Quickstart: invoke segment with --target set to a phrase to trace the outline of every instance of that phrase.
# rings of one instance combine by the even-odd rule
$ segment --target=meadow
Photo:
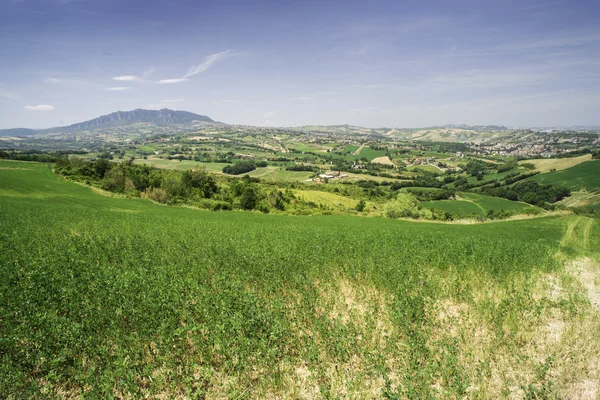
[[[34,398],[324,398],[576,398],[599,389],[600,319],[576,273],[596,274],[600,226],[598,220],[575,216],[552,217],[471,225],[425,223],[345,216],[300,217],[243,212],[215,212],[159,205],[147,200],[105,196],[85,186],[63,180],[44,164],[0,160],[0,398]]]
[[[538,183],[565,186],[573,190],[585,190],[589,192],[600,192],[600,160],[593,160],[582,162],[569,168],[537,175],[529,179],[537,181]]]
[[[475,215],[485,216],[490,210],[499,211],[503,210],[509,212],[522,213],[531,210],[540,210],[537,208],[525,203],[522,203],[501,198],[471,193],[464,192],[459,194],[460,199],[454,200],[440,200],[423,202],[421,206],[431,209],[438,209],[450,212],[460,217],[465,217]]]

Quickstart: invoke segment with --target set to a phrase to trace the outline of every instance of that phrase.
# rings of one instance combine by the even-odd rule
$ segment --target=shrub
[[[385,204],[384,209],[386,217],[395,219],[400,218],[419,218],[419,203],[416,197],[410,194],[406,193],[400,193],[395,199]]]
[[[163,204],[167,202],[167,195],[164,189],[151,187],[151,188],[146,189],[146,191],[142,192],[140,196],[143,198],[147,198],[157,202],[159,203],[163,203]]]

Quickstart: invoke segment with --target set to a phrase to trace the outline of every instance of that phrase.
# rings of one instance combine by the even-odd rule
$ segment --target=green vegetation
[[[153,397],[234,398],[296,397],[335,398],[345,397],[378,398],[538,397],[563,398],[576,393],[581,382],[598,381],[599,339],[600,320],[577,281],[563,266],[569,257],[598,257],[599,221],[580,217],[547,218],[474,225],[433,224],[347,216],[299,217],[253,213],[219,213],[158,205],[146,200],[102,196],[87,187],[63,180],[43,164],[1,161],[0,166],[0,276],[0,398],[68,398]],[[199,190],[207,183],[205,174],[185,177],[190,186]],[[564,335],[547,328],[558,323]]]
[[[580,190],[584,189],[590,192],[600,192],[600,160],[594,160],[581,163],[564,170],[537,175],[531,178],[530,179],[543,184],[548,184],[564,186],[574,190]]]
[[[423,202],[422,206],[429,209],[436,210],[441,210],[452,214],[454,219],[461,218],[471,217],[478,218],[482,217],[495,218],[499,218],[524,213],[541,213],[540,209],[529,205],[500,198],[470,193],[460,193],[459,200],[440,200]]]

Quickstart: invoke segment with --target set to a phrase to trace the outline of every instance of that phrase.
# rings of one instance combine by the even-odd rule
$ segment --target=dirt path
[[[583,251],[586,255],[573,261],[571,265],[577,278],[586,291],[591,304],[600,312],[600,272],[593,259],[588,256],[590,244],[589,245],[591,231],[594,221],[591,219],[585,221],[581,216],[569,224],[565,233],[561,241],[561,245],[566,245],[574,241],[580,240]]]
[[[355,155],[359,155],[362,150],[362,149],[367,145],[363,144],[352,154]]]

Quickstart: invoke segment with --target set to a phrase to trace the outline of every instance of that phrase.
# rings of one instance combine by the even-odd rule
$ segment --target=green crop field
[[[193,168],[204,168],[211,172],[221,173],[224,167],[232,164],[224,163],[204,163],[195,161],[185,160],[171,160],[155,158],[150,158],[148,159],[137,159],[133,162],[136,164],[144,164],[152,166],[159,168],[168,169],[185,170]]]
[[[386,154],[385,150],[374,150],[369,147],[363,147],[358,156],[361,158],[364,157],[368,159],[369,162],[375,158],[385,156]]]
[[[423,206],[430,209],[438,209],[450,212],[458,216],[485,215],[489,210],[500,211],[506,211],[519,213],[536,208],[530,205],[501,198],[471,193],[460,193],[461,200],[442,200],[423,202]]]
[[[573,190],[580,190],[584,189],[590,192],[600,192],[600,160],[593,160],[584,162],[564,170],[537,175],[529,179],[535,180],[539,183],[548,184],[567,186]]]
[[[458,216],[484,215],[484,210],[478,205],[474,203],[469,201],[457,200],[437,200],[433,201],[429,201],[421,203],[423,207],[431,209],[437,209],[449,212]]]
[[[600,319],[574,269],[592,275],[600,241],[599,220],[575,216],[551,217],[473,225],[426,223],[346,216],[300,217],[243,212],[214,212],[158,205],[147,200],[103,196],[88,187],[63,180],[46,164],[0,161],[0,398],[204,398],[208,399],[305,398],[420,398],[581,398],[592,383],[600,381]]]

